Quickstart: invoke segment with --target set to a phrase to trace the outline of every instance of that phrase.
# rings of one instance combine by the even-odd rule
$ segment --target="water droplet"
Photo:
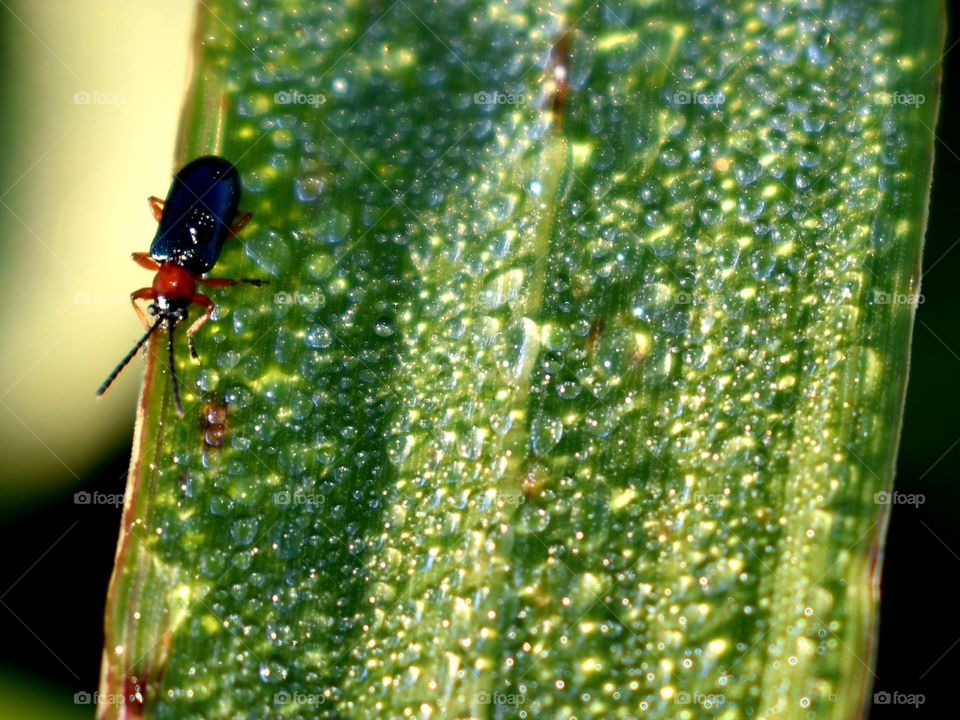
[[[389,337],[393,335],[396,329],[395,325],[391,319],[386,318],[377,320],[374,326],[374,330],[375,334],[381,337]]]
[[[329,329],[324,326],[318,326],[311,329],[305,334],[304,339],[305,343],[310,347],[316,349],[326,349],[332,344],[334,339],[332,334]]]
[[[734,166],[734,177],[737,183],[742,187],[746,187],[754,183],[760,176],[762,172],[762,166],[755,158],[743,158]]]
[[[542,455],[546,454],[562,439],[564,432],[564,427],[561,420],[540,415],[536,415],[533,419],[531,426],[530,438],[532,447],[535,452]]]
[[[230,529],[231,540],[240,545],[247,545],[253,542],[256,538],[258,526],[258,522],[257,518],[245,518],[236,520],[231,524]]]
[[[320,176],[306,176],[297,178],[294,183],[295,193],[298,199],[302,202],[313,202],[320,196],[323,191],[325,184],[324,179]]]

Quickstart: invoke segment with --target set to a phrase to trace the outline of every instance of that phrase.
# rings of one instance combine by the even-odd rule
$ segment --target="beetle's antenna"
[[[179,384],[175,368],[174,353],[174,338],[175,322],[168,322],[169,338],[168,348],[169,352],[168,358],[169,362],[169,368],[172,380],[172,387],[179,417],[183,415],[183,408],[179,388]]]
[[[141,338],[122,360],[118,364],[111,373],[101,385],[97,391],[96,396],[102,396],[137,353],[142,348],[149,338],[151,334],[155,331],[160,323],[157,322],[150,326]]]

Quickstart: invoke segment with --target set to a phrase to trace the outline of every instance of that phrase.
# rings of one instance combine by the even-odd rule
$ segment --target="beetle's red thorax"
[[[157,295],[165,298],[172,303],[191,302],[196,292],[196,278],[189,270],[173,263],[164,263],[160,267],[153,281],[153,288]]]

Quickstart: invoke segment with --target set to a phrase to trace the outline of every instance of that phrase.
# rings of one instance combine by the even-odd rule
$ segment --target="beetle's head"
[[[152,316],[157,317],[158,321],[174,327],[181,321],[186,319],[187,315],[187,304],[178,302],[172,303],[166,298],[161,296],[147,307],[147,312]]]

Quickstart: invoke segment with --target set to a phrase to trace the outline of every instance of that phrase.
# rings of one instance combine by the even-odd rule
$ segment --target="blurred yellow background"
[[[4,144],[0,176],[0,523],[49,498],[68,492],[121,447],[129,444],[142,363],[137,361],[102,400],[94,397],[97,387],[142,331],[127,299],[131,290],[150,284],[151,276],[129,260],[132,251],[147,250],[156,225],[146,205],[147,195],[164,195],[171,178],[179,116],[187,83],[194,14],[191,0],[28,0],[0,2],[0,52],[3,56],[0,90]],[[0,666],[0,718],[92,718],[93,706],[73,703],[73,694],[14,668]],[[16,554],[16,575],[39,558],[29,573],[57,573],[42,563],[43,546]],[[14,594],[3,619],[16,626],[14,611],[28,601]],[[44,646],[44,628],[31,624],[29,631]],[[40,643],[28,653],[46,652]],[[84,683],[73,691],[94,691]]]
[[[179,0],[96,1],[56,0],[44,2],[8,2],[1,9],[6,59],[2,90],[6,131],[4,159],[0,165],[0,259],[0,437],[0,512],[37,499],[51,489],[73,481],[130,432],[140,369],[136,364],[101,401],[93,395],[103,378],[137,338],[141,327],[129,305],[128,293],[151,282],[150,275],[130,262],[130,252],[147,249],[156,226],[145,202],[149,194],[164,195],[170,179],[178,120],[186,85],[193,15],[191,2]]]

